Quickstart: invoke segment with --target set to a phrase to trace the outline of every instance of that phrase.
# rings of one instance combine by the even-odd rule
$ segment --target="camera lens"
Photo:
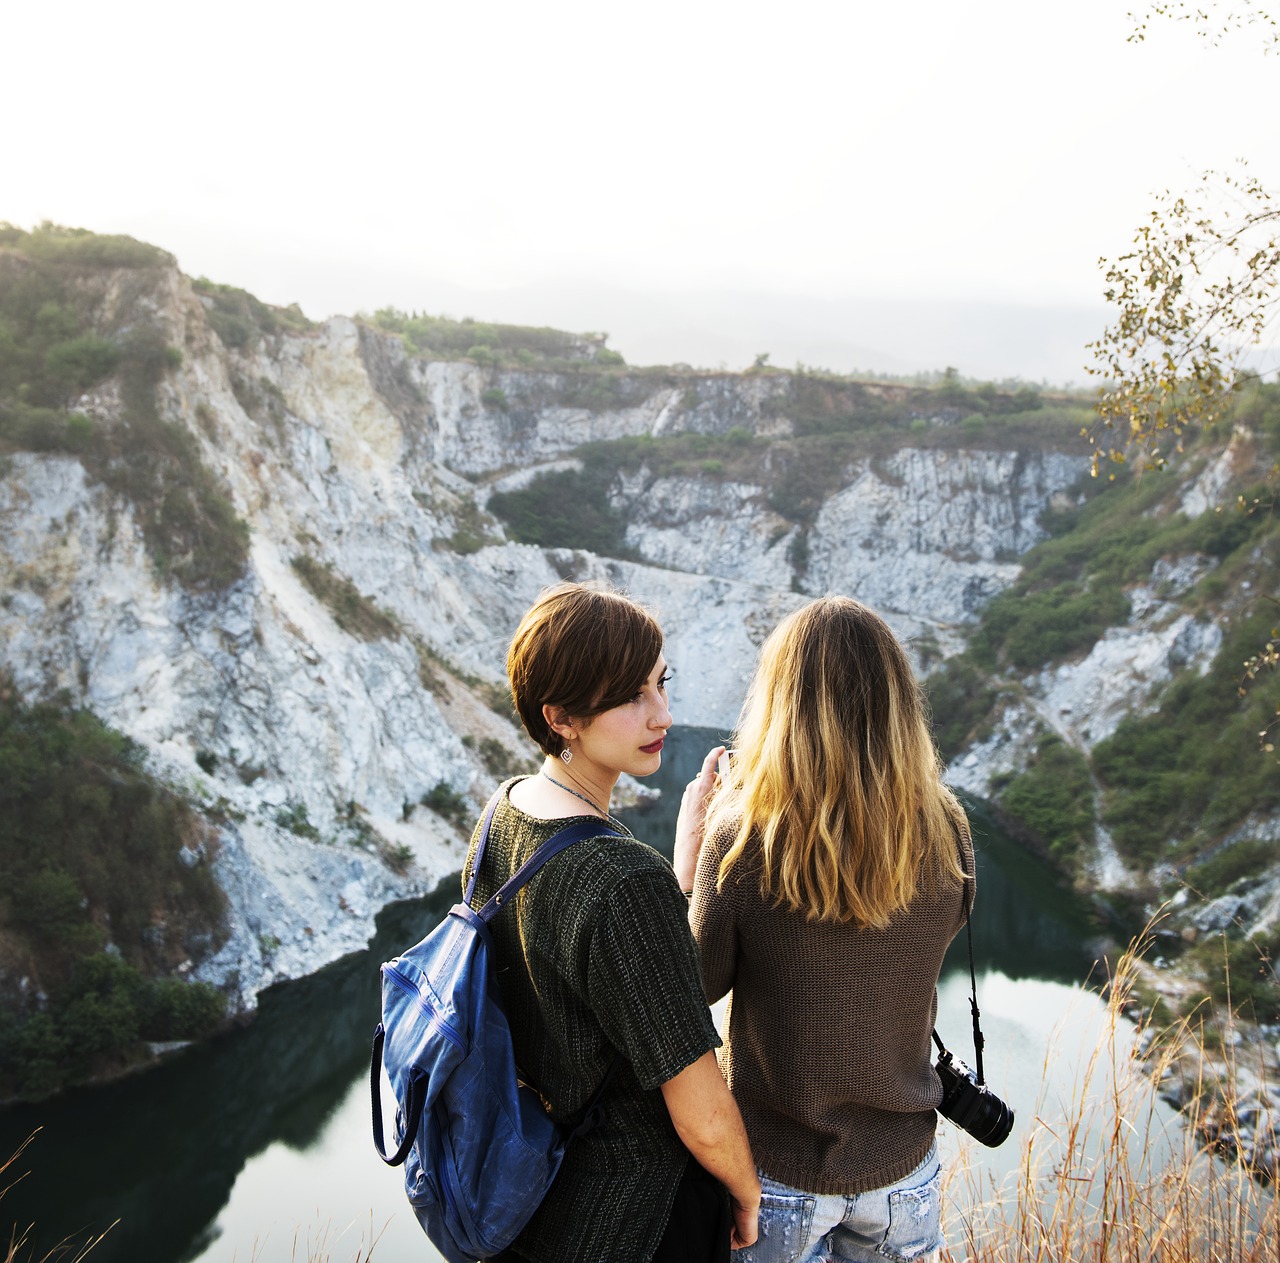
[[[1014,1113],[1006,1103],[976,1081],[976,1075],[963,1063],[946,1055],[938,1060],[936,1068],[943,1085],[944,1093],[939,1112],[988,1147],[997,1147],[1007,1139],[1013,1127]]]
[[[1009,1137],[1014,1123],[1014,1114],[1008,1105],[985,1088],[977,1089],[977,1099],[975,1103],[974,1116],[966,1128],[973,1137],[988,1147],[998,1147]]]

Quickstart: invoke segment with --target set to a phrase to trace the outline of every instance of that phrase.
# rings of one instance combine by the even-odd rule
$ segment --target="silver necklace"
[[[604,816],[607,821],[622,829],[627,828],[606,810],[600,807],[588,797],[551,776],[543,769],[539,769],[539,774],[554,785],[582,801]]]

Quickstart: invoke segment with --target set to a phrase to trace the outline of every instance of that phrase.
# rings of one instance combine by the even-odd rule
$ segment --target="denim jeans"
[[[935,1145],[918,1169],[891,1186],[860,1194],[819,1195],[792,1188],[761,1173],[762,1191],[758,1241],[753,1245],[733,1253],[734,1263],[898,1263],[934,1263],[944,1242],[941,1230],[940,1166]]]

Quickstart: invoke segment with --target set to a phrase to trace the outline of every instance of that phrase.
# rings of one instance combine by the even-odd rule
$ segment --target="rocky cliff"
[[[1048,535],[1045,515],[1078,507],[1088,463],[1072,419],[1034,431],[961,424],[956,410],[887,385],[867,400],[893,421],[822,438],[813,493],[800,507],[779,490],[817,423],[811,385],[787,373],[734,374],[505,363],[415,351],[408,338],[347,317],[310,327],[243,304],[230,316],[226,290],[190,282],[170,261],[141,270],[99,267],[83,277],[95,336],[118,341],[146,332],[172,351],[154,378],[154,416],[177,430],[249,532],[229,581],[184,581],[178,549],[159,545],[146,502],[113,472],[129,465],[127,449],[107,465],[70,450],[10,450],[0,480],[0,663],[28,700],[64,693],[143,745],[154,770],[197,804],[219,831],[216,871],[230,898],[231,937],[191,971],[228,988],[243,1009],[267,983],[301,974],[364,944],[380,906],[431,886],[458,868],[471,815],[501,775],[528,764],[531,753],[501,699],[505,644],[519,616],[542,587],[566,577],[609,581],[653,606],[667,632],[677,722],[726,728],[734,720],[757,645],[779,618],[815,592],[849,592],[884,611],[927,669],[960,652],[987,604],[1019,578],[1021,557]],[[1077,658],[1029,675],[991,730],[972,740],[950,769],[957,784],[981,795],[1025,760],[1027,733],[1040,724],[1087,748],[1179,672],[1202,670],[1222,639],[1216,623],[1170,602],[1206,565],[1199,557],[1163,558],[1131,592],[1132,615]],[[633,443],[600,488],[626,530],[619,557],[514,542],[487,508],[494,493],[532,486],[546,473],[597,469],[581,453]],[[120,433],[130,406],[129,379],[108,373],[66,403],[102,434]],[[672,465],[663,443],[737,442],[747,456]],[[1124,883],[1127,871],[1100,831],[1093,867],[1102,884]],[[1187,492],[1189,511],[1204,511],[1215,498],[1211,472]]]

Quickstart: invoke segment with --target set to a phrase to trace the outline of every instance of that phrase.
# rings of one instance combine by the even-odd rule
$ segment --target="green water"
[[[306,979],[267,991],[255,1021],[134,1078],[0,1113],[0,1154],[7,1155],[37,1127],[37,1138],[9,1174],[28,1173],[0,1199],[0,1228],[33,1224],[33,1259],[68,1235],[78,1240],[119,1220],[91,1256],[93,1263],[285,1263],[310,1257],[350,1260],[377,1235],[376,1263],[415,1263],[437,1259],[406,1209],[398,1178],[375,1158],[370,1138],[366,1082],[369,1038],[378,1018],[378,964],[426,933],[458,895],[451,881],[432,899],[387,910],[371,948]],[[980,892],[973,922],[990,1080],[1026,1119],[1043,1089],[1045,1048],[1073,1004],[1080,1006],[1072,1023],[1087,1043],[1100,1006],[1078,988],[1090,969],[1089,924],[1083,910],[1047,871],[975,813]],[[655,783],[665,793],[648,811],[624,813],[637,835],[669,854],[679,794],[717,733],[674,730]],[[939,1029],[963,1057],[969,1048],[968,978],[963,938],[952,949],[940,988]]]

